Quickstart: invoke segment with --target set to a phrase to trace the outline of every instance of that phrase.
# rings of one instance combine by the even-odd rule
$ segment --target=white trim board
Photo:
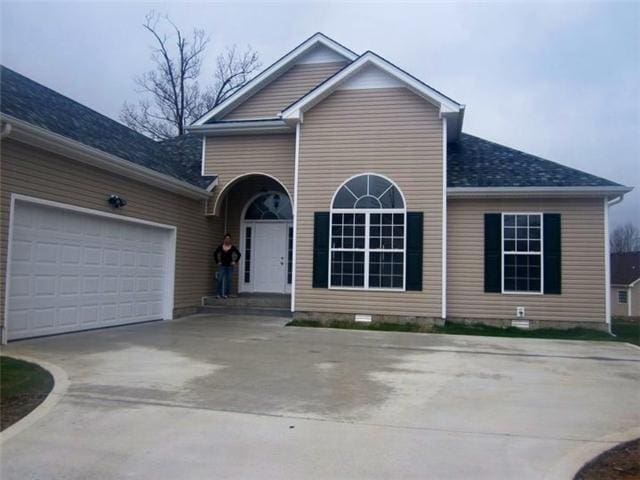
[[[163,224],[133,217],[126,216],[63,203],[20,194],[12,193],[10,203],[8,243],[5,277],[5,288],[4,323],[2,327],[2,344],[6,344],[8,332],[9,297],[11,274],[11,261],[16,202],[22,202],[45,206],[114,220],[143,225],[166,230],[170,233],[167,248],[167,281],[165,286],[163,312],[163,320],[169,320],[173,319],[175,287],[175,274],[177,239],[177,227],[173,225]]]
[[[605,286],[604,290],[605,296],[605,321],[609,327],[609,333],[611,333],[611,297],[610,266],[609,221],[609,203],[607,198],[605,198],[603,203],[604,215],[604,240],[605,272]]]
[[[446,119],[442,118],[443,134],[443,140],[442,187],[442,250],[441,267],[442,271],[441,280],[441,318],[446,321],[447,313],[447,227],[448,223],[447,198],[447,124]]]
[[[315,47],[321,45],[335,52],[346,60],[352,62],[358,55],[321,33],[316,33],[264,70],[223,102],[205,114],[193,123],[193,127],[203,125],[215,117],[223,115],[230,111],[238,105],[246,98],[254,93],[279,75],[287,68],[293,65],[308,52]]]
[[[456,198],[507,197],[556,196],[560,197],[583,196],[592,196],[597,197],[605,195],[623,195],[633,190],[633,187],[621,186],[609,186],[595,187],[591,186],[563,187],[537,187],[447,187],[447,198]]]
[[[302,131],[302,126],[299,122],[296,126],[295,146],[294,159],[294,186],[293,209],[293,233],[292,272],[291,295],[291,302],[290,309],[292,313],[295,312],[296,296],[296,288],[297,252],[297,224],[299,177],[299,162],[300,142]]]
[[[1,113],[0,118],[13,126],[9,138],[33,146],[38,147],[100,169],[118,174],[128,178],[191,198],[200,199],[207,199],[211,194],[203,189],[189,183],[110,154],[77,141],[23,121]]]

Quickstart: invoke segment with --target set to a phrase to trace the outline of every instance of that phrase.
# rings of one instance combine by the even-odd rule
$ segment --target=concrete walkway
[[[26,355],[56,364],[67,372],[70,383],[68,391],[48,414],[2,444],[1,479],[94,479],[137,478],[160,479],[264,478],[358,478],[511,479],[569,478],[585,458],[626,438],[640,423],[640,350],[626,344],[491,338],[283,327],[282,319],[193,316],[185,319],[19,342],[8,345],[3,354]]]

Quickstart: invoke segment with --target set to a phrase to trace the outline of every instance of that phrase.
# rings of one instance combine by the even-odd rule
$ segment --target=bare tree
[[[636,251],[640,251],[640,229],[634,224],[629,222],[614,229],[610,236],[610,247],[612,253],[619,253]]]
[[[219,55],[216,60],[216,67],[213,86],[207,90],[204,97],[204,101],[206,105],[206,110],[210,110],[225,100],[243,86],[261,66],[257,52],[250,47],[243,52],[239,52],[236,45],[230,47],[226,47],[225,51]]]
[[[202,90],[199,84],[204,53],[209,41],[203,29],[194,29],[190,36],[186,36],[169,18],[152,11],[147,15],[143,26],[152,36],[154,40],[151,58],[154,68],[134,80],[144,97],[135,104],[125,102],[120,117],[126,125],[157,140],[167,139],[185,133],[185,127],[226,98],[243,85],[260,66],[258,55],[250,46],[241,54],[235,46],[226,48],[224,52],[217,57],[213,85]],[[162,20],[167,24],[172,34],[162,33],[160,24]]]

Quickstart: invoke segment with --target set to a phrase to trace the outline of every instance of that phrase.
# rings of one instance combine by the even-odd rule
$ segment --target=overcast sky
[[[205,28],[212,40],[206,55],[211,61],[225,44],[251,45],[259,51],[266,66],[318,30],[358,52],[373,50],[466,106],[464,131],[638,188],[612,209],[613,224],[638,219],[640,210],[640,1],[621,3],[546,2],[542,3],[330,3],[166,2],[92,2],[74,3],[52,2],[9,2],[1,0],[1,63],[117,120],[122,103],[138,98],[133,77],[148,69],[150,37],[140,25],[151,8],[169,14],[182,29]]]

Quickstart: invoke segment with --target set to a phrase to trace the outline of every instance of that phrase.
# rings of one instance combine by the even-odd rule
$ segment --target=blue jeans
[[[233,266],[227,266],[221,265],[218,267],[217,282],[217,295],[222,296],[228,296],[230,292],[231,288],[233,270]]]

